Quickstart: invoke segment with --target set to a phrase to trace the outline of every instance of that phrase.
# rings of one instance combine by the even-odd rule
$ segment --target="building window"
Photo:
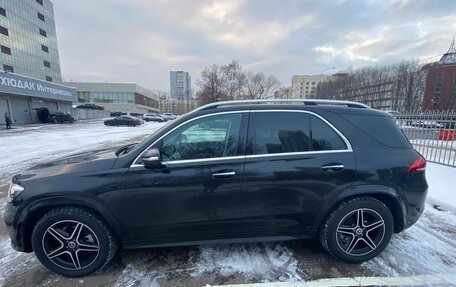
[[[11,55],[11,49],[8,47],[1,45],[1,52],[5,54]]]
[[[9,36],[9,34],[8,29],[2,26],[0,26],[0,33],[5,35],[8,36]]]
[[[47,46],[43,45],[41,45],[41,48],[43,52],[49,53],[49,48]]]
[[[40,36],[41,35],[45,37],[47,37],[47,35],[46,31],[45,31],[41,29],[39,29]]]
[[[6,65],[4,63],[3,68],[3,69],[6,73],[8,71],[14,73],[14,68],[12,66]]]
[[[313,81],[312,84],[313,85],[315,85],[317,83]]]
[[[37,17],[44,22],[45,22],[45,18],[44,15],[38,12],[37,13]]]
[[[41,5],[43,5],[43,0],[37,0],[35,1]]]
[[[45,77],[46,81],[52,82],[52,77],[48,76]]]
[[[44,66],[50,68],[51,66],[49,61],[45,61],[44,59],[43,64]]]
[[[7,17],[6,16],[6,10],[4,8],[0,7],[0,15]]]

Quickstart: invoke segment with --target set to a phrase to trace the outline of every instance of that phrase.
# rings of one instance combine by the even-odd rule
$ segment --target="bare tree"
[[[196,94],[197,98],[202,105],[205,104],[222,100],[224,100],[226,97],[224,93],[224,88],[223,84],[224,84],[220,70],[220,69],[217,65],[213,65],[205,68],[201,73],[201,78],[197,81],[197,85],[201,88]]]
[[[237,61],[234,60],[226,65],[222,65],[220,68],[222,75],[224,87],[225,92],[227,99],[231,100],[238,99],[242,98],[242,94],[244,89],[246,85],[246,75]]]
[[[333,99],[357,101],[370,105],[372,107],[386,110],[409,111],[419,111],[422,106],[426,73],[422,69],[419,61],[414,60],[410,61],[404,61],[398,64],[386,66],[376,66],[359,68],[354,70],[350,69],[341,76],[333,76],[332,80],[318,85],[319,97]]]
[[[275,77],[271,75],[267,76],[262,73],[258,73],[248,72],[247,75],[246,87],[246,91],[244,95],[244,99],[260,99],[273,98],[274,94],[280,87],[280,81]]]

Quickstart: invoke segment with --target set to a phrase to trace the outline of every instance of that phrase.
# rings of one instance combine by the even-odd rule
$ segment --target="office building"
[[[76,92],[75,88],[70,87],[12,73],[0,72],[0,123],[4,125],[4,114],[9,113],[14,124],[22,124],[35,123],[39,122],[37,112],[38,108],[46,107],[52,112],[56,111],[69,112],[73,102],[77,101]]]
[[[442,111],[451,110],[456,111],[456,50],[455,41],[453,40],[448,51],[443,55],[439,61],[426,65],[423,68],[427,73],[423,105],[425,110],[433,110]]]
[[[0,43],[1,47],[0,60],[0,70],[7,71],[41,80],[60,82],[62,78],[61,73],[57,41],[53,10],[53,4],[48,0],[2,0],[0,3]]]
[[[189,73],[184,71],[170,71],[170,95],[172,99],[181,100],[187,100],[191,99],[192,95],[191,94],[191,79]]]
[[[64,84],[77,88],[77,103],[92,103],[104,107],[106,111],[115,112],[119,112],[141,114],[152,112],[159,112],[159,97],[150,90],[134,83],[101,83],[79,82],[67,82]]]
[[[318,98],[317,88],[319,84],[327,81],[331,79],[331,76],[322,74],[318,75],[292,75],[291,98]]]

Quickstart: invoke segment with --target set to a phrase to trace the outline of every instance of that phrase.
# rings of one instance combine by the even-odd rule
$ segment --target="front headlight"
[[[20,185],[15,183],[11,183],[9,188],[8,195],[8,202],[10,202],[18,195],[24,190],[24,187]]]

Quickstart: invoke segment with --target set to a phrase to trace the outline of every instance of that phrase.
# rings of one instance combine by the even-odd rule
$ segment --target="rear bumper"
[[[407,213],[405,217],[404,227],[403,230],[404,230],[410,227],[418,221],[418,220],[421,216],[424,210],[426,201],[427,191],[428,193],[428,188],[426,188],[426,190],[422,193],[415,195],[413,194],[408,196]]]

